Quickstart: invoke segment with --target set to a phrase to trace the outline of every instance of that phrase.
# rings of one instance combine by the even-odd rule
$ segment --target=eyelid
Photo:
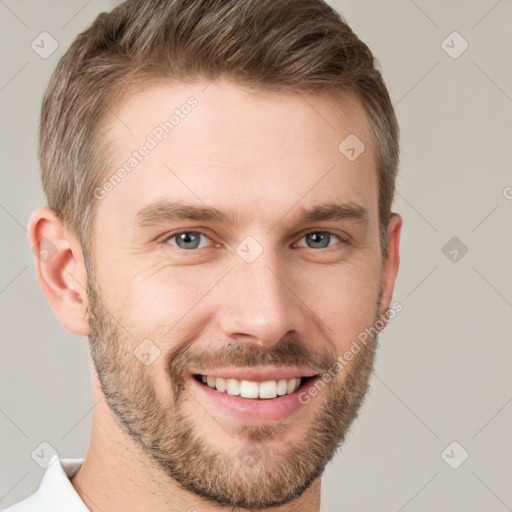
[[[352,236],[345,232],[334,228],[318,228],[312,227],[314,228],[307,228],[300,232],[295,236],[299,239],[310,233],[327,233],[335,236],[344,241],[348,243],[352,238]]]

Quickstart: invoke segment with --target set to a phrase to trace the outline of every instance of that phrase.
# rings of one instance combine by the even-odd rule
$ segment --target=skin
[[[241,421],[218,409],[185,379],[190,368],[312,365],[323,371],[351,346],[351,342],[389,308],[398,269],[401,217],[394,213],[388,226],[388,252],[382,259],[378,227],[378,195],[374,147],[366,115],[358,101],[349,97],[340,102],[323,93],[304,95],[293,92],[254,93],[224,78],[213,82],[152,84],[124,101],[107,121],[116,147],[114,171],[172,111],[194,96],[199,104],[138,165],[125,179],[96,204],[95,236],[91,259],[87,261],[74,233],[67,230],[49,207],[36,210],[29,219],[29,240],[32,247],[45,236],[56,246],[56,253],[46,261],[36,260],[39,282],[61,324],[73,333],[89,337],[92,357],[93,415],[89,450],[80,471],[70,481],[91,511],[151,510],[216,511],[259,509],[282,511],[320,510],[321,472],[343,440],[366,394],[377,342],[374,336],[316,397],[281,421]],[[210,220],[170,220],[138,228],[135,214],[149,203],[164,198],[232,211],[238,216],[232,225]],[[367,210],[367,223],[351,219],[295,223],[303,209],[327,203],[356,203]],[[367,148],[355,161],[349,161],[337,147],[350,134],[356,134]],[[135,357],[133,351],[147,338],[161,352],[148,367]],[[174,234],[185,230],[204,234],[199,249],[180,249]],[[250,235],[263,252],[250,264],[235,250]],[[307,233],[333,233],[327,247],[312,245]],[[248,451],[258,456],[249,464],[243,454]]]

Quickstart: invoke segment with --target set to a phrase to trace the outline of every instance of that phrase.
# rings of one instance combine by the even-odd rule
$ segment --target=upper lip
[[[300,377],[310,377],[318,375],[319,371],[311,368],[266,366],[264,367],[229,367],[204,370],[191,370],[189,375],[204,375],[218,378],[244,380],[262,382],[274,380],[289,379]]]

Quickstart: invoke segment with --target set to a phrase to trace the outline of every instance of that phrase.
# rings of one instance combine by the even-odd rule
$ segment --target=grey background
[[[337,0],[331,2],[378,57],[398,115],[401,129],[401,164],[394,210],[402,214],[401,264],[394,296],[404,307],[383,332],[370,392],[345,444],[328,467],[323,479],[322,511],[499,511],[512,510],[512,341],[512,187],[511,151],[512,141],[512,3],[508,1],[359,1]],[[0,505],[2,509],[35,491],[44,473],[30,455],[44,441],[65,458],[86,456],[92,410],[87,339],[72,335],[58,323],[38,284],[26,235],[26,222],[32,210],[46,203],[39,181],[36,138],[41,98],[55,65],[77,34],[86,28],[101,10],[110,10],[115,1],[54,1],[0,0],[0,28],[2,63],[0,74],[1,143],[0,200],[1,259],[0,272],[1,349],[0,370]],[[60,44],[54,54],[44,60],[31,47],[31,42],[45,30]],[[458,58],[451,57],[463,48],[459,36],[446,37],[456,30],[469,46]],[[460,464],[465,449],[469,458],[455,470],[449,464]],[[452,236],[458,239],[443,249]]]

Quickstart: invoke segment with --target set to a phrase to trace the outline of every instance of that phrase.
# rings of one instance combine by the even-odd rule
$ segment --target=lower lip
[[[273,421],[281,421],[289,416],[304,406],[299,400],[299,395],[304,396],[303,393],[307,394],[310,387],[314,386],[319,377],[312,378],[303,383],[297,390],[292,393],[271,399],[247,399],[240,396],[229,395],[224,392],[220,392],[206,385],[199,382],[194,378],[190,376],[189,380],[194,391],[197,389],[197,393],[204,397],[215,407],[207,410],[212,412],[218,408],[226,412],[240,421],[258,422]]]

